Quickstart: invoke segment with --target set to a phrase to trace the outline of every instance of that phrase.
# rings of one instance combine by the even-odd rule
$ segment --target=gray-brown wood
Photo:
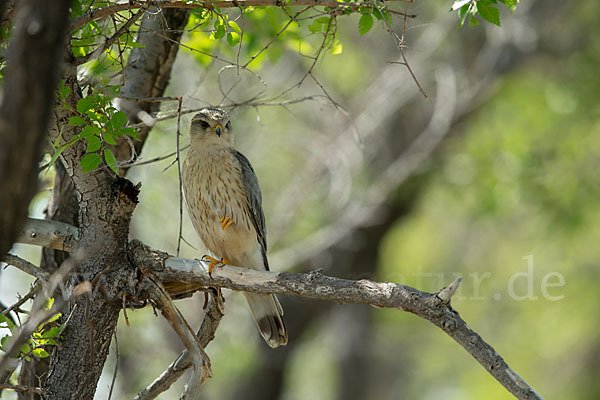
[[[45,134],[59,76],[64,45],[66,39],[70,1],[62,0],[51,2],[41,2],[33,0],[20,0],[18,4],[13,31],[7,54],[7,64],[0,103],[0,194],[0,254],[4,254],[12,246],[17,234],[27,215],[29,203],[38,189],[38,166],[45,141]]]

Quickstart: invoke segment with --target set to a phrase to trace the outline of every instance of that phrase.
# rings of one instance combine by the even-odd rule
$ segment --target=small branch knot
[[[323,269],[321,268],[319,268],[308,273],[307,277],[307,281],[309,282],[313,282],[317,279],[323,276]]]
[[[450,318],[443,321],[442,325],[445,330],[450,331],[455,331],[457,328],[457,324],[455,320]]]
[[[442,289],[437,295],[438,298],[445,304],[449,304],[453,295],[454,295],[460,284],[462,280],[462,278],[458,278],[453,282],[449,285],[449,286]]]

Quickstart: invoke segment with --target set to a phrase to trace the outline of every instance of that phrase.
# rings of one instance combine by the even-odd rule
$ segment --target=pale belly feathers
[[[233,265],[257,269],[264,269],[264,263],[255,228],[250,220],[245,188],[241,178],[241,170],[237,161],[229,149],[223,148],[197,150],[189,153],[183,165],[182,174],[183,185],[187,209],[195,229],[206,248],[217,259],[223,258]],[[232,221],[231,225],[224,230],[220,219],[224,217],[229,217]]]

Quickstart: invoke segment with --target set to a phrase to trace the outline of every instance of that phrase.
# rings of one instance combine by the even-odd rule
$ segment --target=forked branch
[[[133,264],[149,276],[167,287],[175,283],[185,284],[191,287],[221,287],[235,290],[265,294],[273,293],[303,297],[347,304],[353,303],[370,305],[383,308],[390,308],[410,312],[436,325],[463,347],[471,355],[500,383],[518,399],[543,399],[531,386],[526,383],[480,335],[473,331],[449,303],[460,283],[459,279],[437,293],[426,293],[408,286],[387,282],[380,283],[367,280],[348,280],[326,276],[317,270],[307,274],[282,272],[261,271],[225,265],[212,271],[212,277],[208,273],[208,266],[204,261],[178,258],[151,248],[134,239],[129,246],[129,258]]]

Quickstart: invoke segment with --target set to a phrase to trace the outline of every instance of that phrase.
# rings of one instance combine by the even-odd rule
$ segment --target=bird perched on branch
[[[205,256],[210,260],[209,271],[216,265],[223,263],[260,270],[268,270],[266,231],[261,193],[256,175],[248,159],[234,148],[234,139],[228,114],[224,110],[213,107],[208,107],[199,111],[192,119],[190,131],[190,148],[182,169],[182,181],[188,213],[195,229],[205,246],[216,258]],[[287,332],[282,320],[283,312],[281,305],[274,295],[262,295],[251,293],[244,293],[260,332],[269,346],[274,347],[287,344]]]

